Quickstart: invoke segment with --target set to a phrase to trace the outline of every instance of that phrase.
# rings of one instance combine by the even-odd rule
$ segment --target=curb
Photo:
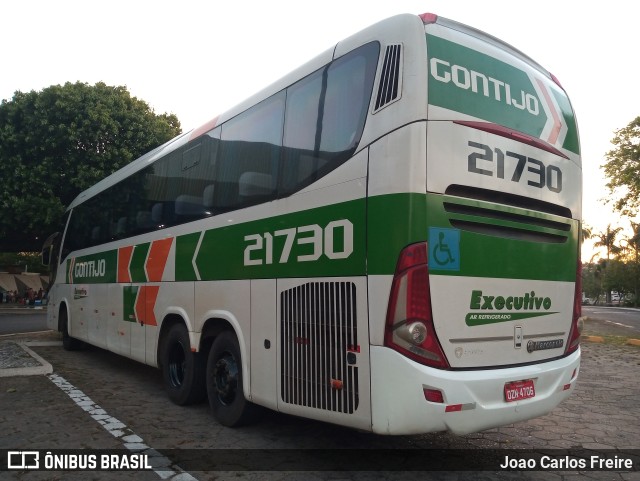
[[[589,342],[598,343],[604,343],[605,341],[605,339],[601,336],[583,336],[582,335],[581,340]]]
[[[32,366],[14,367],[4,368],[0,369],[0,378],[19,376],[42,375],[50,374],[54,371],[52,365],[28,347],[28,345],[35,346],[62,345],[60,341],[48,342],[29,341],[25,342],[15,342],[11,341],[11,343],[16,345],[23,349],[24,352],[34,360],[39,365]]]
[[[583,341],[597,343],[605,343],[605,338],[601,336],[583,335],[581,337],[582,342]],[[626,340],[625,345],[637,346],[640,347],[640,339],[631,338]],[[583,321],[586,322],[593,319],[587,316],[582,316]],[[604,322],[610,322],[609,320]]]

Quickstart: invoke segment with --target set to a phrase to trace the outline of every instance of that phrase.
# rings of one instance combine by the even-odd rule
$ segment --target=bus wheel
[[[67,351],[72,351],[80,349],[83,343],[79,340],[70,336],[68,330],[68,319],[66,309],[62,309],[60,313],[59,321],[61,325],[62,337],[63,348]]]
[[[164,340],[161,356],[161,363],[165,387],[171,401],[179,405],[187,405],[203,401],[206,394],[204,382],[204,364],[201,354],[191,351],[189,336],[185,325],[180,323],[172,326]]]
[[[222,331],[213,342],[207,361],[206,378],[207,391],[210,407],[215,418],[223,425],[233,427],[251,423],[257,419],[260,413],[260,408],[244,398],[243,387],[242,361],[238,341],[234,333],[230,331]]]

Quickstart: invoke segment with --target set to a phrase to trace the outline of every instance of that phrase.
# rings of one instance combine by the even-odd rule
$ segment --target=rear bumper
[[[581,356],[580,349],[564,358],[548,362],[514,368],[461,371],[445,371],[421,365],[388,348],[371,345],[371,372],[376,374],[372,379],[372,430],[380,434],[413,434],[437,431],[448,431],[458,434],[470,433],[529,419],[543,415],[549,412],[570,395],[577,380]],[[512,402],[504,401],[504,383],[533,378],[536,394],[534,398]],[[443,392],[444,403],[433,403],[425,399],[424,388],[437,389]]]

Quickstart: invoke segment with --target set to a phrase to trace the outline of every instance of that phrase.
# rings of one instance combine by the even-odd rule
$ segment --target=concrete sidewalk
[[[23,376],[49,374],[53,372],[52,365],[32,350],[31,347],[46,346],[61,346],[62,342],[59,334],[53,331],[43,331],[12,335],[0,336],[0,378],[15,376]]]

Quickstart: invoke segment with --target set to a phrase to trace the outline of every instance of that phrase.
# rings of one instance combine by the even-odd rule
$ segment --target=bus
[[[67,208],[62,232],[48,239],[42,251],[54,277],[49,293],[48,326],[61,332],[64,348],[71,350],[88,343],[161,369],[169,399],[180,405],[208,401],[216,421],[228,427],[254,422],[264,408],[382,434],[405,434],[441,431],[469,433],[545,415],[570,395],[576,384],[580,366],[581,298],[580,276],[581,162],[577,124],[570,100],[558,80],[530,57],[484,32],[433,14],[401,14],[378,23],[343,40],[231,110],[153,150],[84,191]]]

